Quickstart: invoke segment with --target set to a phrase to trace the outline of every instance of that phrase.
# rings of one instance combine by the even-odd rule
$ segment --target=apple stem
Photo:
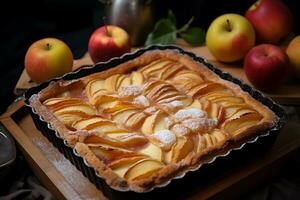
[[[107,36],[110,36],[110,34],[108,30],[107,20],[106,16],[102,16],[104,17],[102,18],[106,32]]]
[[[47,50],[50,50],[51,46],[48,42],[46,45]]]
[[[227,23],[228,30],[230,33],[232,29],[231,28],[230,22],[228,18],[226,21]]]

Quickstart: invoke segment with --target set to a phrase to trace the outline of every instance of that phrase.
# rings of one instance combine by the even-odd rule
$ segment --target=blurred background
[[[1,22],[0,35],[0,113],[3,113],[16,97],[13,93],[14,88],[24,68],[24,57],[27,50],[34,41],[47,37],[56,37],[66,42],[70,47],[73,53],[75,59],[79,59],[86,53],[89,36],[96,28],[103,25],[102,17],[105,15],[105,5],[102,1],[92,0],[29,0],[23,1],[17,0],[15,1],[2,1],[0,8],[0,22]],[[225,13],[237,13],[243,15],[248,8],[256,1],[254,0],[245,0],[241,1],[233,0],[191,0],[179,1],[165,0],[161,1],[153,0],[155,11],[153,14],[156,20],[167,15],[167,10],[172,9],[177,18],[178,28],[185,23],[193,16],[196,16],[192,25],[202,27],[205,31],[211,22],[218,16]],[[282,183],[282,176],[278,179],[274,180],[275,189],[266,191],[265,188],[271,185],[265,186],[264,190],[257,190],[257,192],[249,194],[246,198],[261,199],[284,199],[288,196],[291,199],[300,198],[299,171],[297,175],[287,173]],[[300,8],[298,1],[288,0],[283,0],[291,10],[295,19],[294,33],[298,35],[300,32],[300,23],[299,12]],[[18,159],[19,165],[18,172],[10,181],[12,185],[14,181],[31,175],[30,171],[27,167],[21,154]],[[6,187],[0,190],[0,200],[2,195],[7,195],[11,189],[10,185],[6,183]],[[283,184],[287,177],[297,180],[292,183]],[[293,161],[292,168],[296,168],[300,166],[298,161]],[[46,191],[42,196],[52,198]],[[35,185],[33,176],[29,185]],[[297,169],[292,172],[296,173]],[[288,190],[280,190],[283,188]]]

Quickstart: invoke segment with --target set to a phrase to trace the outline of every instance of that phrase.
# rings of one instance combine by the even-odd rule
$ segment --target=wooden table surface
[[[214,58],[205,46],[197,47],[192,47],[183,42],[182,40],[177,41],[177,45],[188,51],[195,53],[195,54],[204,58],[209,62],[215,66],[226,72],[230,73],[234,76],[238,78],[251,85],[247,79],[242,66],[243,65],[241,62],[237,63],[233,63],[227,64],[219,62]],[[284,104],[295,104],[300,105],[300,80],[292,80],[290,79],[276,91],[271,93],[264,93],[279,103]],[[14,91],[16,95],[19,95],[29,88],[36,85],[35,83],[31,81],[28,75],[25,70],[24,70],[17,83]],[[93,64],[87,52],[82,58],[74,61],[73,70],[74,70],[83,65],[89,65]]]

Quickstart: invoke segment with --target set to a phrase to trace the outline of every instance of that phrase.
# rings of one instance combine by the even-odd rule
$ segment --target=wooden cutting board
[[[251,85],[247,79],[242,67],[242,63],[227,64],[219,62],[214,58],[205,46],[199,47],[192,47],[183,42],[182,40],[177,41],[177,45],[188,51],[195,53],[195,54],[204,58],[216,67],[226,72],[230,73],[234,76],[238,78]],[[292,104],[296,105],[300,104],[300,80],[289,80],[275,92],[269,93],[264,93],[279,103],[284,104]],[[25,70],[24,70],[21,75],[15,87],[14,91],[16,95],[20,95],[29,88],[36,85],[36,83],[32,82],[29,77]],[[77,69],[83,65],[89,65],[93,63],[87,52],[82,58],[74,61],[73,70]]]

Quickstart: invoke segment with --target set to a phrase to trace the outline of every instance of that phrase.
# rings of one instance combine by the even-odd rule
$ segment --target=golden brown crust
[[[69,145],[75,148],[76,152],[86,160],[88,164],[94,167],[100,176],[106,180],[107,184],[116,189],[121,190],[131,190],[139,192],[143,192],[149,190],[154,186],[163,184],[179,174],[187,171],[192,168],[196,167],[218,155],[226,152],[232,148],[235,144],[241,144],[251,138],[256,136],[261,132],[271,127],[276,123],[278,119],[274,113],[264,105],[253,98],[246,92],[245,92],[237,85],[229,81],[221,79],[213,72],[201,64],[193,60],[189,56],[180,54],[176,51],[168,50],[161,51],[155,50],[146,53],[137,58],[124,63],[108,70],[90,75],[74,81],[59,81],[51,84],[37,95],[33,95],[30,99],[30,103],[37,113],[59,133],[60,137],[66,140]],[[193,152],[179,162],[167,164],[161,169],[149,176],[138,180],[134,180],[129,182],[125,179],[117,175],[93,153],[87,144],[82,142],[92,133],[88,131],[83,131],[79,132],[70,130],[56,118],[42,102],[52,97],[57,97],[64,96],[71,89],[76,88],[81,91],[90,81],[96,78],[100,78],[104,79],[115,74],[125,74],[137,69],[140,67],[150,63],[159,58],[168,59],[180,63],[193,72],[200,75],[209,81],[220,84],[233,91],[235,96],[242,98],[247,105],[248,105],[262,116],[261,120],[254,126],[246,127],[239,129],[235,136],[226,134],[227,139],[203,150],[197,153]],[[80,95],[75,91],[73,95]]]

